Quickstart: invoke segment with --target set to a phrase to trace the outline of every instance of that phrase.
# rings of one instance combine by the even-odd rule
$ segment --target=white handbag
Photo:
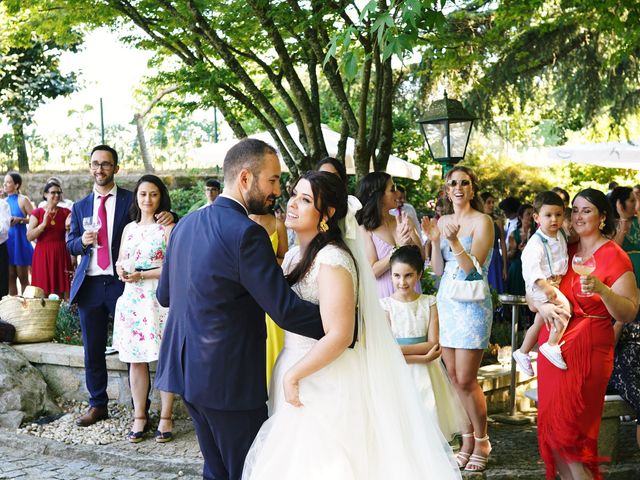
[[[488,294],[488,287],[487,283],[482,275],[482,269],[475,257],[469,254],[469,256],[474,264],[475,270],[470,273],[464,278],[458,278],[466,273],[458,266],[453,276],[450,289],[450,299],[462,302],[475,302],[484,300]]]

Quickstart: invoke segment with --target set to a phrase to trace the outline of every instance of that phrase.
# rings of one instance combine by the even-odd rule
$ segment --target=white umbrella
[[[630,143],[607,142],[603,143],[568,145],[558,147],[532,148],[521,153],[520,157],[526,162],[535,166],[553,165],[563,162],[596,165],[611,168],[619,168],[640,170],[640,147]]]
[[[209,165],[221,167],[226,153],[239,140],[229,140],[217,143],[204,145],[191,151],[191,156],[195,159],[206,158]],[[420,178],[421,171],[420,167],[390,154],[386,172],[395,177],[409,178],[415,180]],[[340,137],[339,133],[322,124],[321,128],[328,154],[333,157],[337,156]],[[353,157],[355,149],[354,139],[349,137],[347,141],[345,156],[345,165],[348,174],[356,174]],[[276,143],[268,132],[259,132],[249,137],[262,140],[276,147]],[[302,149],[296,124],[287,125],[287,129],[297,145]],[[289,171],[280,155],[280,160],[282,171]]]

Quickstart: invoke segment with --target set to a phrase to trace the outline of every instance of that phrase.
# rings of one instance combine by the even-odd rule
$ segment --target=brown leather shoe
[[[94,424],[99,421],[108,419],[109,416],[107,407],[90,407],[88,411],[82,416],[76,419],[75,423],[79,426],[86,427]]]

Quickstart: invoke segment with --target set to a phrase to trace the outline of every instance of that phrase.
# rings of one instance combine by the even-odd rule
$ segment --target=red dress
[[[70,256],[66,247],[65,236],[66,232],[65,225],[66,218],[71,214],[70,210],[63,208],[58,208],[54,216],[50,216],[48,224],[37,240],[32,262],[32,285],[42,288],[47,296],[51,293],[62,293],[70,291],[69,273],[72,269]],[[36,208],[30,214],[38,219],[39,225],[44,221],[45,210],[41,208]]]
[[[555,367],[542,355],[538,356],[538,437],[541,456],[546,465],[546,479],[555,479],[556,466],[552,454],[552,450],[569,463],[577,462],[585,465],[592,473],[595,479],[602,479],[597,463],[605,459],[597,456],[597,442],[607,384],[613,368],[614,340],[611,317],[598,294],[588,297],[575,296],[581,292],[579,276],[570,268],[560,284],[560,289],[572,304],[573,314],[563,338],[564,343],[562,350],[568,369],[563,371]],[[614,241],[607,241],[594,254],[596,265],[594,275],[610,287],[624,272],[633,271],[631,262],[627,254]],[[546,328],[542,328],[538,339],[539,345],[547,341],[549,334]],[[569,264],[575,252],[577,245],[569,245]]]

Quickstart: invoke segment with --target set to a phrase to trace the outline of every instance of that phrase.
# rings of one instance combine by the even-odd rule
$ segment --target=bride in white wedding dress
[[[319,304],[325,335],[320,341],[285,332],[285,344],[274,369],[269,400],[270,417],[260,430],[246,459],[242,480],[388,480],[396,477],[405,480],[441,480],[461,478],[451,450],[438,428],[436,419],[423,409],[408,370],[378,301],[375,280],[366,257],[354,215],[360,204],[353,196],[348,198],[344,184],[334,175],[323,172],[306,172],[295,185],[288,205],[286,225],[298,234],[299,246],[289,251],[282,266],[290,282],[301,298]]]

